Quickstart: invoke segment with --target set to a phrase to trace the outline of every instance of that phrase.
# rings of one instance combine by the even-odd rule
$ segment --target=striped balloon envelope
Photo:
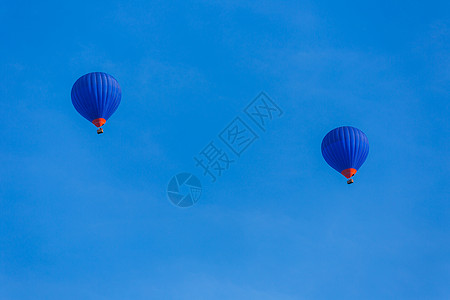
[[[99,128],[97,131],[99,134],[103,132],[102,127],[111,116],[115,112],[119,105],[121,100],[121,89],[116,79],[110,75],[102,72],[93,72],[82,76],[75,82],[72,88],[71,95],[72,103],[76,110],[85,118]]]
[[[331,130],[324,138],[321,146],[322,154],[325,160],[329,165],[348,179],[347,183],[353,183],[352,177],[355,175],[367,158],[369,150],[369,144],[367,136],[360,130],[354,127],[344,126]]]

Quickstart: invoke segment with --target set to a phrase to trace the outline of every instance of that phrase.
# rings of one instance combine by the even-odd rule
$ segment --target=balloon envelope
[[[71,94],[72,102],[76,110],[86,119],[98,127],[101,127],[116,110],[120,103],[121,99],[121,90],[117,80],[110,75],[102,72],[93,72],[80,77],[75,83],[72,88]]]
[[[369,145],[367,136],[360,130],[354,127],[344,126],[332,130],[323,139],[321,148],[322,150],[322,154],[326,162],[333,168],[347,178],[352,177],[359,169],[366,159],[369,151]]]

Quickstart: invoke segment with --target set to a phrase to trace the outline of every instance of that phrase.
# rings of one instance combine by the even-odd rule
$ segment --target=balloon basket
[[[97,134],[102,134],[103,133],[103,129],[101,128],[100,127],[97,131]]]
[[[347,182],[347,184],[351,184],[355,182],[354,181],[353,179],[349,179]]]

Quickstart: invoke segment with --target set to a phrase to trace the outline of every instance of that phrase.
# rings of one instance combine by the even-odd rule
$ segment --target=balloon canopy
[[[349,179],[357,172],[368,156],[369,148],[369,144],[367,136],[360,130],[354,127],[344,126],[331,130],[324,138],[321,147],[323,157],[328,164],[337,171]]]
[[[74,84],[72,88],[71,95],[73,105],[78,112],[85,118],[99,128],[104,125],[111,115],[115,112],[119,105],[121,100],[121,89],[116,79],[110,75],[102,72],[92,72],[80,77]],[[101,127],[98,132],[99,133],[103,132]]]

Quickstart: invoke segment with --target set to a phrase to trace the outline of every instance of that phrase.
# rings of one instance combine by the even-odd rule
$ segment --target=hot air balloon
[[[78,112],[85,118],[96,126],[98,127],[97,133],[99,134],[103,133],[103,129],[101,128],[116,110],[120,103],[121,99],[121,89],[116,79],[110,75],[102,72],[92,72],[80,77],[73,85],[71,93],[71,97],[73,105]]]
[[[321,147],[323,156],[325,160],[329,165],[348,179],[347,183],[350,184],[354,182],[352,178],[359,169],[366,159],[369,151],[369,145],[367,136],[360,130],[356,128],[348,126],[344,126],[331,130],[323,139]]]

